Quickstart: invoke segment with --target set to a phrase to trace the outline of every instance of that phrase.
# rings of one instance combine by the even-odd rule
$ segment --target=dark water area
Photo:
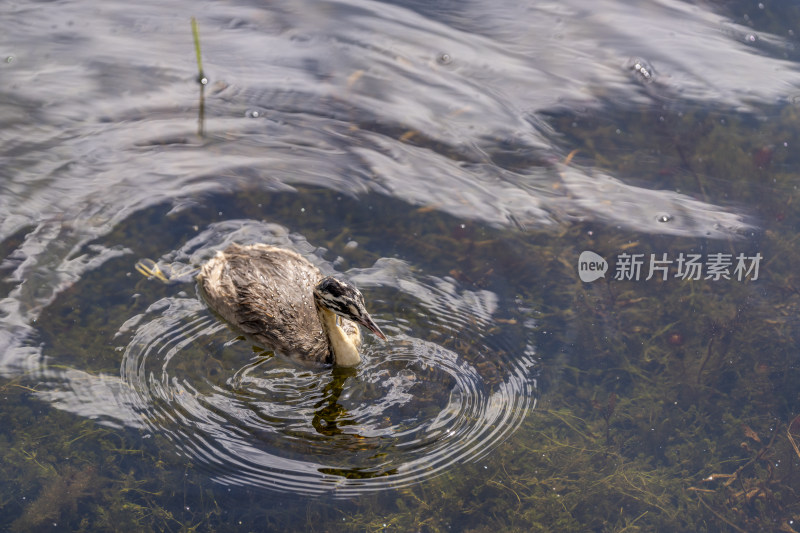
[[[800,377],[795,364],[798,343],[797,134],[800,88],[796,29],[800,10],[789,2],[566,2],[528,5],[511,2],[312,2],[90,3],[77,1],[14,3],[0,7],[0,334],[0,530],[268,531],[798,531],[797,469],[800,465]],[[229,244],[260,242],[283,246],[357,285],[388,342],[366,335],[362,363],[351,369],[299,365],[250,342],[206,307],[192,278],[200,265]],[[199,85],[190,21],[197,19],[206,85]]]

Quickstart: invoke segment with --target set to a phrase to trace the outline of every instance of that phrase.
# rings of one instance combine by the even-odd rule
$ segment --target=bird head
[[[329,310],[339,316],[346,318],[364,326],[385,341],[386,337],[372,319],[366,310],[363,296],[358,289],[344,281],[329,276],[322,279],[314,289],[314,298],[317,305]]]

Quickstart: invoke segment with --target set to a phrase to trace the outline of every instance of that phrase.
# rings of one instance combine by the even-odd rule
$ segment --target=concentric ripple
[[[308,494],[328,492],[345,495],[407,485],[435,476],[455,464],[481,458],[514,431],[535,400],[531,356],[500,348],[489,341],[487,316],[468,315],[456,301],[474,311],[480,309],[474,293],[448,291],[446,281],[433,284],[405,281],[399,298],[420,298],[415,304],[427,314],[423,333],[401,320],[385,321],[379,311],[373,315],[390,338],[386,344],[367,336],[363,362],[356,368],[302,367],[270,352],[261,352],[209,312],[196,297],[165,298],[153,304],[141,319],[124,354],[121,372],[131,394],[130,401],[151,431],[168,437],[180,453],[219,482],[239,486],[254,486]]]

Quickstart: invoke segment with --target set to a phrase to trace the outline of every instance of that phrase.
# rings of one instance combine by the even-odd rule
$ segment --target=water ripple
[[[169,437],[179,452],[222,484],[251,486],[310,494],[329,492],[347,495],[412,484],[439,474],[456,463],[472,461],[484,456],[514,431],[534,402],[533,360],[525,355],[506,352],[486,334],[497,296],[456,290],[455,282],[431,278],[424,282],[407,278],[395,283],[405,288],[403,297],[424,298],[417,302],[425,309],[427,336],[439,341],[425,340],[409,324],[391,324],[381,319],[380,309],[374,316],[391,340],[385,344],[367,338],[363,363],[356,369],[299,366],[271,353],[259,351],[217,319],[195,298],[169,297],[156,302],[130,327],[133,333],[124,353],[121,371],[132,405],[150,431]],[[384,260],[374,271],[400,268],[393,262]],[[370,277],[366,269],[353,275],[364,279]],[[452,327],[460,327],[457,342],[453,338]]]

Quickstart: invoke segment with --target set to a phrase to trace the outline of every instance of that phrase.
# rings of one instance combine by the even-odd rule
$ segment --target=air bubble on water
[[[641,80],[645,82],[650,82],[653,80],[655,72],[649,62],[641,58],[631,58],[628,64],[630,69],[634,71]]]
[[[437,55],[437,62],[443,65],[451,64],[452,60],[452,56],[445,52],[443,52]]]

